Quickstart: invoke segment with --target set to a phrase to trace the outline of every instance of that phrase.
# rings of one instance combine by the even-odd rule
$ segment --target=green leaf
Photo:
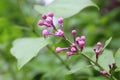
[[[120,68],[116,68],[115,71],[116,72],[120,72]]]
[[[67,75],[72,74],[80,74],[82,77],[82,74],[91,75],[93,75],[91,71],[91,65],[90,65],[85,61],[87,60],[84,60],[83,56],[77,55],[73,55],[75,56],[71,56],[71,58],[69,60],[70,64],[69,62],[69,65],[71,69],[72,70],[70,70],[66,73]]]
[[[55,16],[58,17],[62,17],[67,18],[72,16],[76,14],[85,8],[91,6],[97,7],[97,8],[99,7],[90,0],[74,0],[76,1],[72,0],[67,1],[69,0],[56,0],[50,5],[46,6],[36,5],[34,6],[35,10],[42,14],[43,13],[54,12]]]
[[[115,55],[115,61],[118,68],[120,68],[120,48],[119,48]]]
[[[112,39],[112,37],[110,37],[105,43],[104,48],[103,46],[103,51],[105,49]]]
[[[94,51],[92,47],[85,47],[83,51],[83,53],[84,53],[91,58],[95,55]]]
[[[11,49],[11,54],[16,57],[17,61],[18,68],[20,69],[21,68],[34,57],[36,56],[40,49],[41,49],[47,45],[48,44],[48,40],[47,42],[44,38],[22,38],[15,40],[13,43],[13,47]]]

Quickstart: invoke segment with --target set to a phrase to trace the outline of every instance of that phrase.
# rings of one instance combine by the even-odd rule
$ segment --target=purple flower
[[[49,24],[52,24],[53,23],[53,19],[51,17],[47,17],[45,21]]]
[[[109,75],[108,74],[106,70],[103,70],[102,72],[101,70],[101,74],[105,75]]]
[[[81,40],[81,38],[80,37],[76,37],[75,41],[77,42]]]
[[[75,53],[76,51],[77,53],[77,48],[75,47],[71,47],[71,52]]]
[[[68,48],[63,48],[57,47],[56,49],[56,53],[59,53],[64,50],[68,50]]]
[[[64,32],[60,29],[59,28],[55,34],[55,36],[65,37],[64,36]]]
[[[73,53],[71,52],[66,52],[66,55],[69,56],[73,55]]]
[[[72,34],[75,35],[76,35],[77,31],[76,30],[72,30]]]
[[[86,39],[86,37],[85,36],[81,36],[81,40],[85,41]]]
[[[47,18],[46,14],[42,14],[42,18],[45,19]]]
[[[64,20],[64,18],[59,18],[58,21],[59,24],[63,24]]]
[[[53,17],[54,15],[54,13],[53,12],[49,12],[48,15],[49,17]]]
[[[45,37],[51,34],[47,29],[46,29],[42,31],[43,36]]]
[[[59,47],[56,48],[56,53],[59,53],[63,50]]]
[[[41,27],[42,26],[44,25],[44,21],[43,20],[39,20],[38,23]]]
[[[102,52],[102,43],[101,42],[97,42],[96,46],[98,47],[94,48],[94,51],[97,56]]]

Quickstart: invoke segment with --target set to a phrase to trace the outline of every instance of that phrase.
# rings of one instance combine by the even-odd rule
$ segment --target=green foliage
[[[55,1],[51,4],[47,6],[35,5],[35,7],[34,7],[36,11],[37,11],[42,14],[43,13],[47,13],[52,11],[53,12],[54,12],[56,17],[62,17],[67,18],[72,16],[78,13],[85,8],[91,6],[97,7],[97,8],[99,7],[90,0],[75,0],[77,1],[69,0],[70,1],[64,0],[57,0]]]
[[[115,61],[118,68],[120,69],[120,61],[119,63],[120,59],[120,47],[117,52],[115,54]]]
[[[105,43],[103,49],[104,50],[110,42],[112,39],[112,37],[110,37]]]
[[[15,56],[18,62],[17,65],[18,63],[18,68],[20,69],[21,68],[29,61],[38,54],[39,50],[46,46],[48,44],[48,40],[47,42],[44,38],[20,38],[22,39],[18,39],[13,42],[13,47],[11,48],[11,52],[13,56]]]

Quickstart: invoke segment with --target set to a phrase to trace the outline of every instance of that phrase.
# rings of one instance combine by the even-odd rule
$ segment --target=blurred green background
[[[39,0],[1,0],[0,3],[0,80],[64,80],[64,74],[63,74],[65,70],[63,66],[60,62],[54,55],[50,54],[51,52],[46,49],[47,48],[44,49],[34,58],[20,70],[17,69],[16,64],[16,60],[10,53],[10,49],[12,45],[12,43],[15,39],[23,37],[36,37],[41,36],[41,32],[38,28],[37,22],[40,18],[40,14],[37,13],[33,8],[35,4],[43,5],[42,4],[44,3],[40,3]],[[76,15],[69,18],[65,19],[64,26],[64,30],[69,38],[71,38],[71,33],[70,33],[72,29],[77,29],[78,33],[78,35],[83,35],[83,34],[87,36],[87,46],[94,46],[94,44],[98,41],[100,41],[105,42],[109,37],[113,37],[112,41],[108,47],[110,50],[115,51],[120,47],[120,1],[114,0],[92,0],[99,6],[100,10],[96,10],[95,8],[91,7],[85,9],[81,12]],[[88,69],[84,70],[84,69],[79,73],[77,74],[81,75],[81,76],[79,80],[96,80],[100,79],[96,77],[101,77],[100,80],[102,80],[106,77],[100,76],[99,72],[97,75],[96,73],[98,72],[92,69]],[[58,44],[63,46],[67,44],[61,44],[62,41],[58,42],[60,43],[55,43],[55,46],[53,44],[53,48],[59,45]],[[77,57],[72,60],[77,61]],[[84,60],[81,64],[85,62],[87,64]],[[62,69],[63,71],[60,70]]]

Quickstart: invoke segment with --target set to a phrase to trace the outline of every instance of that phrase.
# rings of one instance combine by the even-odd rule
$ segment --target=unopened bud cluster
[[[101,42],[97,42],[96,47],[95,49],[94,47],[94,51],[96,55],[97,60],[98,58],[98,57],[103,50],[102,45],[102,43]]]
[[[50,13],[47,14],[49,15],[42,14],[42,20],[39,20],[38,24],[41,26],[45,26],[46,29],[43,30],[42,33],[44,37],[48,36],[49,35],[57,36],[61,37],[66,40],[67,40],[65,34],[64,36],[64,31],[62,30],[64,19],[65,18],[60,17],[62,18],[58,18],[58,23],[59,27],[58,30],[54,24],[53,23],[53,19],[54,15],[51,11]],[[56,53],[60,53],[62,51],[66,50],[66,55],[69,56],[70,56],[77,53],[79,51],[77,50],[83,51],[83,49],[85,45],[86,37],[85,36],[81,36],[77,37],[76,35],[77,31],[76,30],[72,30],[71,34],[72,34],[74,42],[69,44],[71,45],[70,46],[66,48],[57,47],[56,49]],[[49,29],[50,27],[53,28],[53,31],[49,31],[48,27]]]
[[[59,29],[56,28],[53,22],[54,13],[50,12],[49,11],[48,15],[44,14],[42,14],[42,20],[40,20],[38,21],[38,25],[43,26],[47,27],[46,28],[46,29],[43,30],[42,33],[44,37],[48,36],[49,35],[57,36],[64,37],[64,31],[62,29],[63,24],[64,20],[65,19],[61,18],[58,19]],[[52,33],[51,30],[50,32],[48,28],[53,28],[53,29]],[[55,30],[55,31],[54,32],[54,30]]]
[[[86,36],[85,38],[85,36],[77,37],[76,36],[77,31],[76,30],[72,30],[72,34],[73,36],[74,42],[70,44],[70,46],[66,48],[62,48],[58,47],[56,49],[56,53],[60,53],[61,51],[66,50],[66,55],[69,56],[76,54],[79,50],[82,51],[85,45]]]

